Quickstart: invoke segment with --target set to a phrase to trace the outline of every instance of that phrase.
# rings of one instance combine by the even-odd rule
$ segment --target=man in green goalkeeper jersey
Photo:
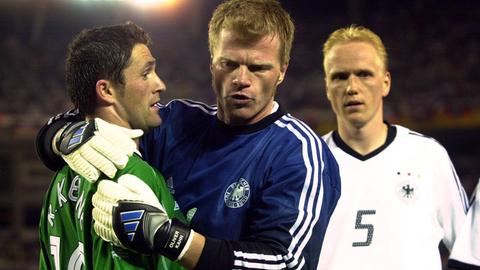
[[[94,121],[76,123],[66,127],[63,133],[70,137],[68,145],[57,145],[53,148],[71,151],[75,150],[78,143],[88,139],[96,140],[95,144],[101,144],[104,139],[114,143],[119,133],[127,134],[132,138],[137,138],[150,128],[160,125],[161,121],[156,104],[160,99],[160,93],[166,90],[165,85],[155,72],[155,60],[148,47],[150,40],[149,36],[144,30],[132,23],[119,25],[87,29],[78,34],[69,46],[66,64],[66,81],[68,93],[77,110],[88,119],[98,118]],[[118,248],[104,241],[95,233],[92,218],[92,196],[97,189],[96,185],[89,182],[77,174],[70,167],[64,166],[55,176],[44,199],[39,228],[41,246],[40,257],[40,269],[182,269],[179,264],[159,255],[145,255]],[[121,182],[127,190],[136,190],[140,193],[147,193],[152,202],[159,200],[169,217],[185,221],[174,201],[161,174],[142,160],[137,148],[138,141],[130,145],[114,144],[117,148],[111,151],[123,152],[131,154],[126,167],[117,172],[113,180]],[[105,130],[110,134],[98,139],[92,136],[99,129]],[[135,227],[139,225],[134,217],[130,225]],[[87,149],[79,155],[93,155]],[[71,166],[91,166],[88,164],[72,164]],[[69,128],[77,132],[68,132]],[[84,127],[78,128],[79,123]],[[131,238],[137,237],[132,233]]]

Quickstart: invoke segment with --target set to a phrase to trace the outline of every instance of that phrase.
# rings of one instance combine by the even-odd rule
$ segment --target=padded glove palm
[[[97,191],[92,198],[93,206],[94,230],[106,241],[111,242],[115,245],[123,247],[141,253],[159,253],[173,260],[180,260],[190,245],[192,236],[190,228],[176,219],[169,219],[165,210],[159,202],[152,190],[141,180],[135,176],[126,174],[120,177],[117,183],[109,180],[104,180],[100,181]]]

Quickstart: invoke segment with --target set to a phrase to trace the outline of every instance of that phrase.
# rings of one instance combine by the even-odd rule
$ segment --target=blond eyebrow
[[[270,61],[254,60],[254,62],[258,62],[259,63],[255,63],[245,64],[248,66],[253,66],[251,65],[258,66],[268,66],[272,67],[274,66]],[[227,57],[222,56],[218,58],[218,61],[229,61],[234,63],[241,64],[241,63],[235,60],[231,59]]]

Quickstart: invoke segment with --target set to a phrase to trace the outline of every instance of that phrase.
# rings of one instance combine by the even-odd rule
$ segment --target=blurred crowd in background
[[[480,4],[477,0],[415,1],[347,0],[328,3],[307,0],[301,1],[283,0],[284,7],[290,11],[296,25],[296,35],[286,79],[279,89],[279,103],[295,116],[304,120],[321,134],[334,127],[335,121],[325,94],[323,71],[322,44],[333,30],[352,24],[364,25],[379,34],[387,47],[393,84],[389,95],[386,99],[386,115],[389,122],[398,123],[438,138],[449,151],[468,192],[472,190],[480,174],[480,144],[477,139],[480,129],[480,62],[480,28],[477,23],[480,16]],[[157,60],[157,73],[166,82],[168,91],[162,96],[163,103],[175,97],[199,100],[209,104],[216,103],[210,86],[209,57],[207,38],[207,26],[210,15],[219,0],[178,0],[178,6],[161,9],[135,9],[121,1],[53,0],[3,0],[0,4],[0,149],[0,163],[0,192],[6,199],[0,199],[0,210],[9,209],[9,189],[15,189],[14,170],[6,162],[15,149],[10,142],[20,137],[26,138],[25,148],[33,153],[33,139],[38,130],[51,116],[72,108],[64,87],[64,61],[68,42],[83,28],[118,23],[132,20],[150,32],[154,42],[152,50]],[[12,229],[23,222],[11,223],[8,216],[0,219],[0,238],[12,239],[11,230],[22,235],[22,231]],[[26,220],[34,236],[41,203],[36,203],[26,210]],[[17,250],[21,251],[25,246],[34,256],[28,259],[35,270],[36,243],[30,235]],[[0,256],[0,269],[12,269],[11,258]],[[34,189],[42,195],[51,174],[44,175],[46,179]],[[29,168],[43,168],[31,153]],[[16,254],[12,248],[0,246],[0,253]],[[40,169],[35,169],[29,177],[36,177]],[[25,263],[17,268],[26,268]]]
[[[480,102],[478,67],[480,56],[480,31],[477,22],[480,12],[477,4],[459,1],[404,1],[396,4],[367,1],[350,1],[328,7],[316,4],[309,10],[309,3],[298,4],[290,3],[298,1],[283,1],[297,23],[297,32],[286,82],[280,87],[279,100],[283,106],[321,131],[328,129],[334,121],[324,91],[321,48],[328,34],[335,29],[353,23],[362,24],[372,29],[382,37],[390,55],[390,69],[393,79],[392,91],[386,100],[388,117],[393,122],[420,124],[442,128],[461,125],[476,126],[480,123],[477,106]],[[70,107],[64,88],[64,58],[68,42],[81,28],[94,26],[95,22],[77,17],[70,18],[77,7],[52,8],[51,4],[44,4],[42,13],[25,13],[17,10],[17,14],[4,14],[12,17],[16,15],[25,16],[11,21],[15,25],[4,33],[0,41],[0,126],[10,127],[19,132],[37,129],[47,118]],[[215,103],[210,86],[209,59],[207,43],[207,25],[208,17],[214,5],[210,4],[202,11],[198,11],[195,17],[186,12],[177,17],[134,20],[152,34],[154,42],[153,51],[157,58],[159,76],[167,82],[168,92],[165,98],[184,97]],[[99,25],[119,23],[132,18],[125,10],[108,20],[99,21]],[[35,19],[43,16],[42,27],[35,27]],[[123,8],[113,4],[105,5],[101,8]],[[197,2],[195,9],[201,6]],[[182,3],[188,8],[189,3]],[[70,29],[65,25],[71,23]]]

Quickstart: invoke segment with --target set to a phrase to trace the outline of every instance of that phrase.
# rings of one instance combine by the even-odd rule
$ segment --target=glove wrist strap
[[[59,139],[56,143],[57,148],[63,155],[67,155],[73,152],[87,141],[92,138],[96,129],[95,123],[92,119],[88,121],[73,122],[64,126],[64,128],[61,132]]]
[[[52,145],[52,149],[55,154],[59,156],[61,156],[60,149],[61,140],[63,132],[65,131],[68,126],[70,126],[71,122],[67,122],[56,132],[53,138]]]
[[[176,219],[173,219],[169,222],[164,223],[155,234],[154,245],[154,250],[157,251],[168,258],[174,261],[180,260],[188,249],[192,240],[193,236],[192,230],[186,225]]]

